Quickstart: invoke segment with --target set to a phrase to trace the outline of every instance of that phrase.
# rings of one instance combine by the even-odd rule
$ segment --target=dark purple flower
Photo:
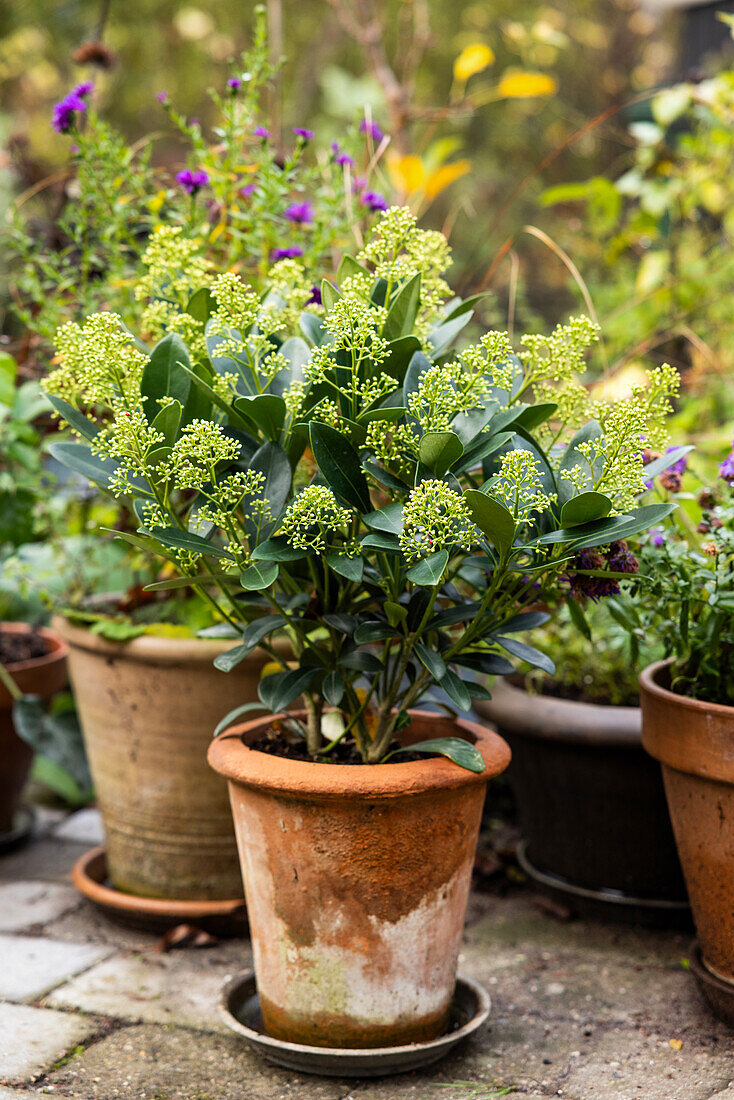
[[[591,576],[584,573],[573,573],[568,576],[572,595],[581,599],[588,598],[595,602],[604,597],[619,594],[620,588],[616,581],[599,576]],[[576,555],[573,564],[577,570],[603,570],[606,565],[605,559],[598,550],[585,550],[580,552]]]
[[[294,223],[301,225],[310,225],[313,220],[313,213],[311,204],[307,202],[295,203],[289,206],[284,212],[285,218]]]
[[[308,305],[313,304],[322,305],[322,296],[320,287],[317,285],[312,286],[310,296],[305,304]]]
[[[664,544],[664,531],[662,527],[658,526],[650,529],[648,533],[650,544],[658,548],[662,547]]]
[[[348,154],[341,151],[337,142],[333,142],[331,147],[334,158],[336,164],[343,166],[344,165],[354,166],[354,159]]]
[[[629,549],[627,542],[624,539],[610,544],[607,560],[608,567],[613,572],[619,572],[623,573],[634,574],[639,571],[639,562]]]
[[[274,249],[271,253],[271,259],[273,263],[283,259],[297,258],[303,255],[303,250],[297,246],[293,246],[291,247]]]
[[[68,133],[76,123],[76,115],[87,110],[87,105],[84,100],[76,91],[72,91],[60,101],[55,104],[53,108],[52,123],[54,130],[59,133]]]
[[[389,208],[387,202],[383,195],[378,192],[372,191],[365,191],[361,197],[361,203],[373,211],[385,211]]]
[[[314,135],[313,131],[309,129],[300,127],[293,127],[293,132],[296,136],[300,138],[305,142],[313,139]]]
[[[380,127],[374,121],[363,118],[360,123],[360,131],[369,135],[375,142],[379,143],[383,139],[384,135]]]
[[[256,183],[251,183],[246,185],[239,189],[239,195],[244,198],[250,197],[254,192],[256,188]]]
[[[227,86],[233,94],[241,87],[242,83],[241,79],[237,77],[230,77],[227,81]]]
[[[209,180],[208,174],[202,170],[194,170],[186,169],[177,173],[176,180],[188,194],[195,196],[201,188],[205,186]]]
[[[265,127],[260,125],[255,127],[253,131],[253,136],[261,138],[265,140],[270,137],[270,131]]]
[[[730,483],[734,483],[734,440],[732,446],[732,450],[725,460],[720,464],[719,471],[719,477]]]

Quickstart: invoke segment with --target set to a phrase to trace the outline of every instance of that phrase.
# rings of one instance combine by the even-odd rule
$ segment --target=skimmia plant
[[[545,337],[526,336],[516,354],[504,333],[488,332],[475,344],[453,353],[451,344],[470,319],[474,302],[451,299],[443,278],[450,252],[441,234],[418,229],[409,210],[394,207],[381,215],[360,254],[342,259],[336,283],[322,283],[322,305],[302,310],[305,271],[292,259],[274,265],[264,294],[228,272],[195,289],[180,314],[168,309],[159,324],[171,328],[151,350],[129,335],[113,314],[101,314],[62,328],[58,341],[60,364],[47,383],[55,408],[82,441],[54,444],[56,457],[116,494],[132,496],[140,527],[130,541],[168,560],[182,576],[158,586],[190,585],[215,607],[235,645],[215,663],[230,670],[258,645],[279,665],[261,679],[260,700],[274,713],[304,698],[303,735],[312,758],[328,759],[338,741],[352,737],[365,763],[388,758],[410,709],[438,687],[460,712],[489,693],[476,677],[513,671],[507,654],[549,668],[549,659],[516,636],[548,618],[536,608],[543,585],[554,580],[582,550],[634,535],[667,515],[673,504],[635,506],[644,478],[642,447],[660,445],[661,424],[678,376],[665,367],[651,372],[648,385],[614,406],[593,407],[577,375],[597,331],[580,317]],[[327,707],[341,712],[342,729],[329,740],[322,720]],[[483,765],[465,743],[457,758],[478,769]],[[286,657],[276,639],[287,638],[293,653]]]

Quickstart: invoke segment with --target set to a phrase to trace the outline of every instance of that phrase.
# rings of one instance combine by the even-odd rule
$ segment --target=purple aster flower
[[[94,84],[90,81],[86,81],[79,84],[73,89],[72,94],[84,98],[90,94],[94,89]]]
[[[352,182],[352,190],[355,194],[363,190],[367,185],[367,178],[359,176],[361,177],[355,177]]]
[[[317,284],[311,287],[311,294],[305,304],[308,305],[313,304],[322,305],[322,296],[320,287]]]
[[[162,104],[166,104],[168,100],[169,92],[163,90],[155,95],[156,100]]]
[[[363,118],[360,123],[360,131],[370,136],[375,142],[379,143],[383,139],[384,135],[380,127],[374,121]]]
[[[233,94],[241,87],[242,83],[241,79],[236,77],[230,77],[227,81],[227,86]]]
[[[297,258],[303,255],[303,250],[297,246],[293,246],[291,247],[274,249],[271,253],[271,259],[273,263],[283,259]]]
[[[732,446],[732,450],[725,460],[720,464],[719,471],[719,477],[731,484],[734,482],[734,440]]]
[[[195,196],[201,188],[205,186],[209,180],[208,174],[202,170],[194,170],[186,169],[177,173],[176,180],[188,194]]]
[[[342,166],[347,165],[353,167],[355,163],[353,158],[348,154],[341,151],[337,142],[332,142],[331,149],[334,157],[335,163]]]
[[[387,211],[388,205],[383,195],[374,191],[365,191],[361,197],[361,203],[373,211]]]
[[[627,542],[624,540],[614,542],[610,545],[607,560],[608,565],[611,571],[632,574],[639,572],[639,562],[629,549]]]
[[[239,189],[239,195],[244,198],[250,197],[254,192],[256,188],[256,183],[251,183],[246,185]]]
[[[662,547],[664,544],[664,531],[661,525],[650,529],[648,533],[650,544],[658,548]]]
[[[297,127],[293,127],[293,132],[296,136],[300,138],[305,142],[313,139],[314,135],[313,131],[307,128]]]
[[[253,129],[253,136],[261,138],[264,140],[270,138],[270,133],[268,129],[263,126],[259,125]]]
[[[87,110],[87,103],[74,90],[53,106],[52,124],[55,131],[59,133],[68,133],[76,123],[76,114]]]
[[[285,218],[294,223],[301,225],[310,225],[313,220],[313,213],[311,203],[307,202],[295,203],[289,206],[284,212]]]
[[[660,481],[663,488],[671,492],[680,492],[682,485],[682,476],[685,472],[687,468],[687,457],[684,455],[664,471],[660,477]],[[668,454],[677,448],[669,447],[665,453]]]
[[[588,598],[595,602],[606,596],[619,594],[620,588],[616,581],[599,576],[591,576],[584,573],[573,573],[568,576],[572,595],[581,599]],[[595,550],[585,550],[579,552],[576,556],[573,563],[578,570],[603,570],[606,564],[602,554]]]

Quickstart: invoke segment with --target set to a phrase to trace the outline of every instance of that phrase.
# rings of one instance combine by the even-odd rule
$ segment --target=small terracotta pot
[[[664,781],[672,822],[705,965],[714,975],[734,983],[734,707],[709,703],[672,692],[668,688],[671,661],[654,663],[640,676],[643,723],[643,744],[648,753],[661,762]]]
[[[11,831],[34,752],[15,732],[12,717],[13,700],[5,686],[0,682],[0,834]],[[47,699],[65,687],[67,680],[66,659],[68,648],[65,642],[54,632],[45,628],[33,628],[29,624],[2,622],[0,628],[5,633],[38,633],[49,643],[50,651],[42,656],[4,666],[23,693],[37,695]]]
[[[99,808],[104,822],[108,873],[115,888],[126,893],[169,900],[216,900],[240,898],[242,887],[226,786],[206,765],[206,750],[217,722],[236,706],[256,699],[262,666],[272,658],[259,648],[228,674],[213,667],[215,656],[232,647],[233,642],[145,635],[123,644],[108,641],[59,617],[53,623],[70,645],[69,667]]]
[[[228,779],[251,928],[259,1000],[266,1030],[277,1039],[315,1046],[369,1048],[427,1041],[441,1034],[447,1022],[487,779],[505,770],[511,755],[503,739],[474,723],[414,712],[411,725],[399,735],[405,745],[438,736],[462,736],[476,744],[487,765],[483,774],[470,773],[444,758],[379,765],[341,765],[294,761],[247,748],[273,719],[256,720],[234,728],[211,744],[208,755],[211,766]]]
[[[532,694],[502,678],[492,683],[492,700],[474,704],[480,715],[493,723],[512,748],[512,760],[507,775],[515,796],[529,862],[541,872],[559,877],[571,885],[593,891],[614,891],[637,900],[684,902],[686,894],[659,770],[642,749],[640,708],[607,706]]]

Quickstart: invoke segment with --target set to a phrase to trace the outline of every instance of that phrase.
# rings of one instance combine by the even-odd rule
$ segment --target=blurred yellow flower
[[[482,71],[494,62],[495,56],[490,47],[482,43],[473,43],[464,48],[455,60],[453,70],[455,80],[460,83],[465,83],[474,75]]]
[[[463,159],[440,165],[433,170],[420,156],[408,155],[389,159],[389,169],[392,180],[397,190],[406,197],[421,195],[429,202],[435,198],[452,183],[469,172],[471,168],[471,160]]]
[[[498,96],[502,98],[521,98],[553,95],[557,90],[557,83],[554,78],[542,73],[534,72],[516,72],[503,77],[498,86],[497,91]]]
[[[414,155],[408,155],[391,159],[389,165],[391,175],[397,188],[406,194],[421,190],[425,184],[427,176],[426,168],[421,157]]]
[[[456,180],[467,174],[471,168],[471,161],[467,159],[462,159],[441,167],[431,174],[426,182],[425,190],[427,198],[431,200],[439,194],[447,187]]]

